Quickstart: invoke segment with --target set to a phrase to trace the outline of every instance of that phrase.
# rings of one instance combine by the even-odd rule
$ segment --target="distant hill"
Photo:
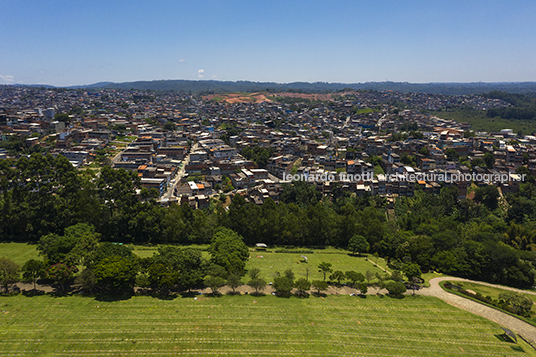
[[[84,85],[72,86],[68,87],[69,89],[88,88],[103,88],[109,85],[114,84],[113,82],[99,82],[94,84],[88,85]]]
[[[55,86],[43,84],[14,84],[13,86],[27,87],[48,88],[55,88]]]
[[[351,83],[303,82],[284,83],[239,81],[224,81],[204,80],[200,81],[184,80],[161,80],[157,81],[145,81],[118,83],[111,83],[101,86],[102,88],[130,89],[164,91],[179,91],[197,93],[210,93],[271,91],[275,92],[286,91],[299,91],[316,93],[337,91],[345,89],[364,90],[376,90],[380,91],[389,90],[401,92],[418,92],[440,94],[467,94],[482,93],[497,90],[517,93],[536,92],[536,82],[498,83],[430,83],[384,82]],[[87,87],[99,87],[95,84]]]
[[[380,91],[391,90],[405,93],[410,92],[457,95],[464,94],[486,93],[492,91],[504,91],[514,93],[521,93],[536,92],[536,82],[508,82],[486,83],[479,82],[467,83],[419,83],[397,82],[377,82],[355,83],[300,82],[286,83],[242,81],[188,80],[156,80],[154,81],[142,81],[118,83],[102,82],[89,85],[73,86],[68,88],[107,89],[129,89],[163,91],[177,91],[208,94],[213,93],[269,91],[273,92],[294,91],[312,93],[323,93],[341,91],[346,89],[359,90],[376,90]]]

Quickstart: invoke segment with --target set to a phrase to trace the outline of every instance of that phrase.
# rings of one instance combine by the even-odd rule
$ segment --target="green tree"
[[[425,156],[428,156],[429,155],[429,151],[427,147],[422,147],[419,151],[419,153]]]
[[[260,291],[264,289],[264,288],[267,284],[265,280],[260,277],[260,269],[256,268],[252,268],[248,273],[251,279],[248,283],[248,285],[255,289],[255,294],[257,294],[258,295]]]
[[[495,158],[493,153],[489,152],[486,152],[483,157],[486,167],[490,169],[494,167],[495,162]]]
[[[75,273],[79,271],[76,266],[72,266],[65,263],[61,262],[53,265],[47,270],[46,275],[47,278],[52,280],[57,286],[60,293],[64,293],[67,289],[67,285],[73,280]]]
[[[5,257],[0,257],[0,283],[4,288],[5,293],[7,294],[9,290],[9,285],[16,282],[19,277],[19,267],[16,263],[9,259]]]
[[[355,255],[356,251],[357,252],[361,255],[361,254],[366,252],[369,250],[370,246],[368,242],[364,236],[355,234],[357,235],[355,235],[350,238],[348,245],[348,249]]]
[[[362,282],[365,280],[365,276],[361,273],[359,273],[355,271],[348,271],[345,273],[346,279],[350,281],[352,286],[355,286],[356,282]]]
[[[74,246],[66,257],[66,261],[71,261],[78,265],[88,266],[91,265],[91,261],[93,254],[97,248],[100,240],[100,234],[95,231],[94,227],[86,223],[80,223],[66,228],[64,235],[69,237],[76,242]]]
[[[415,279],[415,278],[420,279],[422,275],[422,273],[419,264],[410,262],[403,265],[402,271],[409,281],[411,281]]]
[[[82,288],[86,290],[90,293],[91,293],[95,290],[96,284],[94,272],[94,268],[88,268],[84,270],[76,277],[75,282],[76,284],[80,284]]]
[[[292,288],[293,288],[293,283],[291,279],[286,276],[279,276],[281,277],[277,277],[274,279],[274,283],[273,285],[277,296],[281,296],[286,297],[290,296]]]
[[[235,232],[227,228],[221,227],[215,231],[209,250],[211,255],[211,261],[214,263],[224,267],[229,273],[237,273],[241,275],[243,274],[245,265],[249,255],[249,251],[247,247],[244,243],[242,237]]]
[[[117,256],[113,256],[104,259],[96,266],[94,271],[97,287],[103,292],[115,294],[131,294],[133,291],[135,280],[138,270],[136,263],[133,260]]]
[[[258,268],[253,268],[248,271],[248,275],[249,275],[251,279],[255,279],[260,278],[260,276],[261,270]]]
[[[41,256],[42,254],[51,265],[59,262],[64,262],[70,265],[79,265],[89,266],[92,255],[96,249],[100,238],[100,234],[95,232],[94,227],[85,223],[80,223],[66,228],[63,236],[51,233],[40,238],[37,248]]]
[[[508,304],[516,314],[526,317],[530,317],[533,304],[533,301],[524,295],[519,293],[509,291],[499,294],[499,299],[502,300]]]
[[[148,281],[151,286],[163,292],[168,292],[177,282],[179,277],[179,273],[174,269],[172,265],[167,265],[157,262],[153,262],[147,269]]]
[[[312,287],[317,290],[317,294],[320,295],[322,291],[327,289],[328,288],[328,284],[326,281],[316,280],[311,283]]]
[[[323,273],[323,281],[327,280],[326,279],[327,274],[332,272],[333,271],[332,266],[332,264],[327,262],[322,262],[318,265],[319,271]]]
[[[36,283],[37,279],[44,277],[46,270],[46,266],[44,262],[39,260],[31,259],[26,262],[22,267],[24,281],[31,282],[34,286],[34,290],[36,290]]]
[[[233,296],[236,292],[236,288],[237,288],[241,285],[242,285],[241,277],[237,274],[233,273],[230,273],[227,279],[227,283],[232,290],[232,292]]]
[[[447,156],[447,160],[452,161],[457,161],[459,157],[459,155],[458,153],[455,149],[451,148],[450,148],[445,151],[445,155]]]
[[[359,288],[361,296],[362,295],[366,295],[368,291],[368,286],[364,282],[360,282],[362,283],[359,283]]]
[[[390,295],[399,296],[406,292],[406,288],[404,284],[400,282],[396,282],[392,281],[386,284],[386,288],[389,292]]]
[[[344,272],[339,270],[335,271],[329,276],[330,281],[332,281],[336,280],[339,285],[340,285],[342,280],[345,279],[346,276]]]
[[[393,270],[392,274],[391,275],[391,280],[395,281],[396,282],[401,282],[403,279],[402,273],[398,270]]]
[[[173,122],[169,122],[169,120],[164,126],[164,130],[173,131],[175,131],[177,127],[176,126]]]
[[[289,279],[292,284],[294,284],[295,275],[294,273],[291,269],[287,269],[286,271],[285,269],[283,276]]]
[[[305,278],[300,278],[295,282],[295,286],[298,291],[298,294],[302,296],[306,296],[307,294],[307,290],[309,290],[311,286],[311,282],[309,281]]]
[[[372,271],[368,270],[365,273],[365,279],[367,280],[367,284],[370,284],[370,282],[375,276],[375,275]]]
[[[206,264],[202,257],[201,250],[189,248],[184,249],[173,246],[163,246],[158,248],[158,253],[153,258],[153,262],[162,264],[169,272],[169,279],[175,278],[174,283],[179,285],[180,288],[189,290],[193,287],[202,282],[205,275],[205,270]],[[214,275],[212,272],[207,275]]]
[[[213,296],[218,294],[218,289],[225,285],[225,281],[222,277],[209,275],[205,277],[204,282],[205,286],[209,287],[212,291]]]
[[[485,185],[487,186],[476,188],[475,193],[474,199],[479,202],[485,205],[488,209],[493,210],[498,207],[498,200],[500,196],[498,189],[493,185]]]
[[[71,119],[67,113],[56,113],[54,117],[55,120],[65,122],[69,122]]]
[[[37,249],[40,255],[44,256],[47,261],[51,264],[55,264],[61,262],[66,262],[70,264],[74,264],[74,261],[67,261],[67,257],[76,244],[76,241],[74,237],[66,236],[62,236],[52,233],[41,237],[38,244]],[[71,259],[75,257],[70,256]]]
[[[131,247],[124,245],[116,244],[109,242],[100,242],[91,254],[87,254],[87,258],[84,261],[86,267],[90,268],[94,268],[98,264],[104,259],[113,256],[118,256],[129,259],[133,259],[135,255],[134,254]]]
[[[390,276],[382,274],[376,271],[375,276],[378,282],[378,284],[377,282],[379,288],[382,289],[385,287],[385,282],[388,278]]]

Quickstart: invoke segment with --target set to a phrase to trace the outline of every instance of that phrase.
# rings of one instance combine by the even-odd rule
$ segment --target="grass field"
[[[506,128],[511,129],[516,133],[522,131],[526,136],[536,131],[536,124],[534,121],[513,119],[504,119],[499,117],[491,118],[487,117],[485,111],[469,110],[455,110],[451,111],[447,111],[431,112],[431,114],[443,119],[449,119],[461,122],[467,122],[471,125],[471,129],[478,131],[484,131],[488,132],[493,131],[499,131]]]
[[[24,243],[0,243],[0,257],[5,257],[10,259],[21,265],[25,263],[27,260],[34,259],[42,259],[38,255],[38,253],[36,249],[37,245],[28,244]]]
[[[429,287],[430,285],[429,281],[434,278],[446,276],[446,275],[440,273],[434,272],[429,272],[427,273],[423,273],[421,277],[424,281],[424,286]]]
[[[275,272],[283,273],[286,269],[292,269],[297,278],[305,277],[307,273],[307,267],[309,270],[309,280],[323,280],[323,274],[319,272],[318,265],[322,262],[327,262],[332,264],[332,270],[337,270],[346,271],[353,270],[364,274],[368,270],[374,273],[378,272],[384,273],[364,257],[349,256],[348,251],[329,248],[324,250],[314,250],[314,253],[281,253],[257,251],[252,251],[245,269],[258,268],[261,270],[261,276],[268,281],[272,281]],[[378,264],[383,267],[386,265],[383,259],[379,258]],[[306,264],[301,256],[302,254],[308,258],[308,262]],[[370,258],[375,262],[377,258]]]
[[[423,297],[407,297],[402,300],[370,296],[365,299],[346,296],[311,297],[307,299],[244,296],[181,298],[162,300],[150,297],[136,297],[120,301],[100,301],[90,297],[74,296],[57,298],[49,296],[26,297],[20,295],[0,298],[0,355],[19,356],[31,355],[40,356],[62,355],[66,356],[209,355],[247,355],[386,356],[457,356],[463,354],[475,356],[535,356],[534,351],[521,341],[517,344],[506,342],[500,336],[503,332],[497,324],[450,306],[435,298]]]
[[[341,250],[333,248],[327,248],[320,250],[314,250],[314,253],[275,253],[276,248],[269,251],[255,251],[255,249],[250,249],[250,258],[247,263],[246,269],[257,268],[261,269],[261,276],[268,281],[272,281],[274,277],[275,272],[283,273],[286,269],[292,269],[296,276],[296,278],[305,277],[307,268],[309,268],[309,280],[314,280],[323,279],[323,274],[318,271],[318,264],[322,262],[327,262],[332,263],[332,269],[344,271],[353,270],[364,274],[368,269],[374,273],[379,272],[383,272],[364,257],[350,256],[346,250]],[[0,243],[0,256],[5,256],[19,264],[23,264],[30,259],[40,259],[36,250],[36,245],[31,245],[20,243]],[[157,247],[134,246],[134,253],[141,257],[150,257],[157,252]],[[382,258],[378,258],[378,264],[383,267],[387,266]],[[209,258],[209,253],[203,250],[202,254],[204,258]],[[209,246],[189,246],[193,248],[205,249]],[[309,263],[305,263],[301,255],[306,255]],[[376,258],[370,257],[372,261],[376,262]]]
[[[322,250],[314,250],[314,253],[275,253],[276,248],[269,251],[257,251],[250,248],[250,258],[246,265],[246,269],[259,268],[261,271],[261,277],[269,281],[273,280],[275,272],[283,273],[286,269],[292,269],[296,276],[296,278],[305,277],[307,268],[309,268],[309,280],[314,280],[323,279],[323,274],[318,271],[318,264],[322,262],[327,262],[332,263],[332,270],[341,270],[345,272],[349,270],[354,270],[364,274],[368,269],[374,273],[379,272],[383,272],[364,257],[349,256],[348,251],[331,248]],[[157,252],[157,247],[144,247],[136,246],[134,252],[141,257],[149,257]],[[378,258],[378,264],[385,268],[385,262],[382,258]],[[203,250],[203,257],[209,258],[209,253]],[[309,263],[305,263],[301,255],[306,255]],[[194,246],[194,248],[206,248],[206,246]],[[371,257],[372,261],[376,262],[376,258]],[[244,280],[248,280],[247,276]]]

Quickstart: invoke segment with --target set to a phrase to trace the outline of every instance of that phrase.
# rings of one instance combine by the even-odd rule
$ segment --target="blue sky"
[[[343,82],[348,83],[374,81],[429,82],[501,82],[536,81],[536,1],[451,0],[447,1],[313,1],[142,1],[130,0],[56,1],[0,0],[0,83],[49,84],[61,86],[93,83],[103,81],[122,82],[139,80],[188,79],[245,80],[283,82],[303,81]]]

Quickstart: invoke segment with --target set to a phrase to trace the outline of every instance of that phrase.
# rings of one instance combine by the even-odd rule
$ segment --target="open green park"
[[[369,295],[362,297],[343,295],[310,296],[306,298],[244,295],[236,296],[223,295],[218,297],[191,294],[167,296],[163,298],[147,296],[133,296],[129,298],[102,298],[74,293],[66,296],[45,295],[27,296],[22,294],[0,297],[0,356],[54,355],[85,356],[110,355],[237,355],[428,356],[456,356],[463,354],[478,356],[536,356],[536,352],[520,338],[517,343],[505,340],[503,330],[495,323],[451,306],[436,298],[421,296],[409,296],[394,298],[387,295]],[[380,258],[351,256],[348,251],[331,248],[321,249],[299,249],[258,251],[251,248],[246,269],[259,268],[264,279],[270,281],[276,272],[292,269],[298,278],[307,276],[312,280],[324,278],[317,267],[320,262],[331,262],[334,270],[381,273],[373,262],[385,268],[385,261]],[[6,256],[20,264],[38,257],[35,245],[16,243],[0,243],[0,256]],[[153,256],[158,247],[134,246],[134,252],[141,257]]]
[[[500,326],[490,321],[458,309],[432,297],[410,296],[400,299],[383,296],[368,296],[364,298],[348,296],[335,296],[300,298],[280,298],[272,296],[193,296],[162,299],[145,296],[135,296],[125,300],[108,301],[79,295],[60,297],[46,295],[29,297],[17,295],[8,297],[0,297],[0,355],[19,356],[33,355],[38,356],[58,355],[81,356],[116,355],[263,355],[402,356],[456,356],[465,354],[475,356],[535,356],[534,351],[520,339],[517,344],[505,341]]]
[[[322,262],[328,262],[332,264],[332,269],[345,272],[351,270],[363,273],[367,271],[383,273],[373,262],[385,269],[386,264],[383,258],[351,256],[347,250],[331,248],[319,249],[296,249],[286,250],[292,253],[277,253],[277,248],[271,249],[267,251],[257,250],[250,248],[250,257],[246,265],[246,269],[259,268],[261,272],[261,277],[268,281],[273,279],[276,272],[282,273],[288,269],[292,269],[297,278],[309,276],[309,280],[323,280],[323,274],[319,272],[318,265]],[[21,265],[29,259],[40,259],[36,244],[16,243],[0,243],[0,256],[4,256]],[[133,252],[141,258],[152,257],[158,250],[158,246],[133,246]],[[188,246],[203,250],[203,257],[208,259],[210,254],[206,251],[207,246]],[[302,256],[308,257],[306,262]]]

